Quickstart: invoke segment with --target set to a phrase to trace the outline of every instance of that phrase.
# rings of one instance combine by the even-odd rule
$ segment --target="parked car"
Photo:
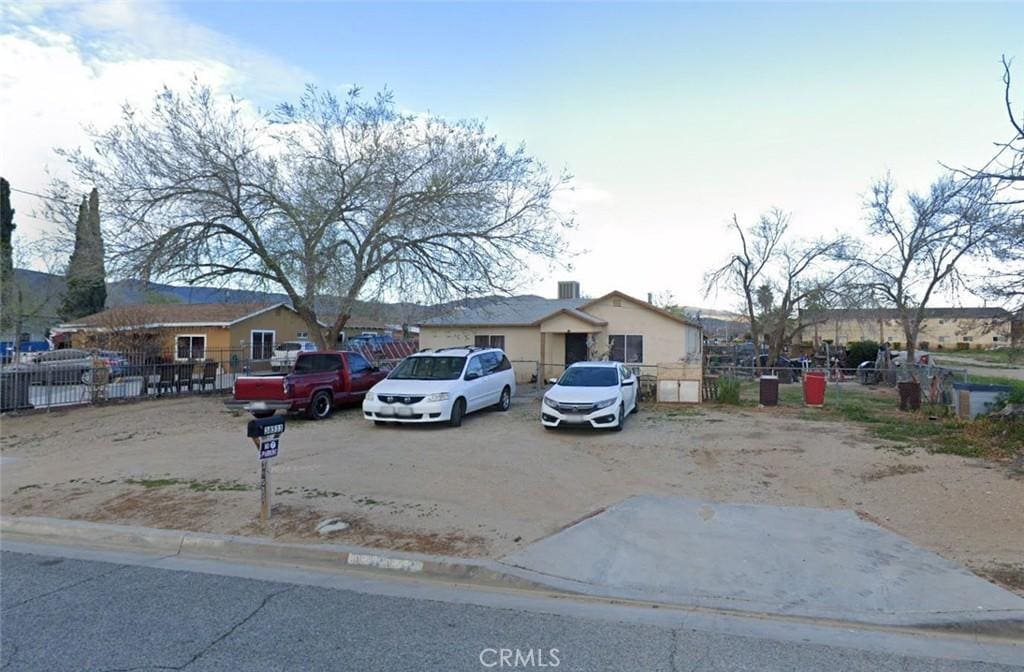
[[[93,370],[98,367],[106,367],[112,376],[125,375],[129,362],[122,354],[111,351],[98,351],[67,348],[29,354],[24,362],[5,367],[4,371],[21,373],[29,376],[30,383],[53,384],[90,384],[93,379]]]
[[[291,369],[295,362],[298,355],[302,352],[314,352],[318,349],[316,344],[309,341],[298,340],[294,341],[286,341],[276,344],[274,347],[271,359],[271,365],[275,370],[282,369]]]
[[[783,356],[779,356],[774,367],[770,367],[776,370],[785,369],[790,369],[794,379],[799,379],[803,369],[802,365],[799,360],[792,360]],[[769,355],[763,354],[756,358],[751,357],[740,362],[740,366],[746,368],[753,368],[757,367],[763,369],[769,368]]]
[[[355,350],[369,350],[375,352],[382,350],[384,345],[396,342],[394,338],[391,334],[361,334],[361,335],[349,338],[345,347]]]
[[[47,340],[39,340],[37,341],[23,341],[17,344],[12,341],[4,341],[0,342],[0,360],[3,364],[16,363],[20,362],[20,356],[28,357],[32,353],[44,352],[50,350],[52,346]]]
[[[359,401],[373,385],[383,379],[386,374],[359,353],[344,351],[340,352],[299,352],[291,372],[284,374],[242,376],[236,379],[233,388],[233,398],[224,402],[229,407],[248,411],[258,418],[269,417],[279,410],[294,412],[304,411],[311,420],[328,418],[337,405]]]
[[[372,388],[363,402],[364,417],[380,425],[388,423],[418,423],[445,422],[454,427],[460,426],[465,414],[491,407],[504,411],[509,410],[516,387],[514,369],[502,349],[492,348],[460,347],[421,352],[406,358],[382,381]]]
[[[625,365],[615,362],[578,362],[568,366],[560,378],[549,380],[553,385],[543,397],[541,412],[541,423],[547,429],[554,429],[561,426],[588,426],[620,431],[624,426],[627,415],[638,412],[638,386],[636,376]]]

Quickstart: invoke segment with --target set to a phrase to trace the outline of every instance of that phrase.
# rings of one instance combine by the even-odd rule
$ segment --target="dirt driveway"
[[[671,494],[730,502],[848,508],[947,557],[988,574],[1007,567],[1019,572],[1024,550],[1024,481],[1009,477],[1005,466],[974,459],[887,447],[854,424],[806,420],[780,410],[644,408],[621,433],[543,430],[536,419],[538,400],[519,397],[509,412],[470,415],[462,428],[374,427],[354,409],[342,410],[327,422],[290,421],[274,468],[275,508],[271,527],[259,528],[258,462],[254,448],[243,435],[247,417],[226,411],[219,398],[185,398],[6,417],[2,419],[2,508],[4,515],[41,515],[225,533],[262,534],[290,540],[316,540],[315,524],[336,515],[354,524],[351,529],[331,535],[331,541],[444,554],[499,557],[633,494]]]

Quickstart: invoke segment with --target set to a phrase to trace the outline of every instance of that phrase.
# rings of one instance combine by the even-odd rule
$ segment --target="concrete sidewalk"
[[[1024,622],[1024,599],[980,578],[937,555],[913,545],[907,539],[861,519],[853,511],[718,503],[672,497],[635,496],[503,559],[503,563],[528,572],[525,576],[553,587],[599,596],[810,617],[822,617],[887,625],[924,626],[1013,623],[1015,628]]]

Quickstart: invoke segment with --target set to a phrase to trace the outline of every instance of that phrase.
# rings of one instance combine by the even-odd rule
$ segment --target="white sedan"
[[[589,426],[595,428],[606,428],[618,431],[622,429],[627,415],[638,411],[638,386],[636,376],[621,364],[614,362],[579,362],[569,366],[558,380],[552,379],[553,387],[544,395],[541,412],[541,423],[547,430],[562,426]]]

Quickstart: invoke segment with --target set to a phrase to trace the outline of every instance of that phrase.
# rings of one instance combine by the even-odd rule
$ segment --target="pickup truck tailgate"
[[[234,398],[239,401],[268,400],[287,400],[283,386],[285,376],[280,375],[272,376],[245,376],[237,378],[234,388]]]

